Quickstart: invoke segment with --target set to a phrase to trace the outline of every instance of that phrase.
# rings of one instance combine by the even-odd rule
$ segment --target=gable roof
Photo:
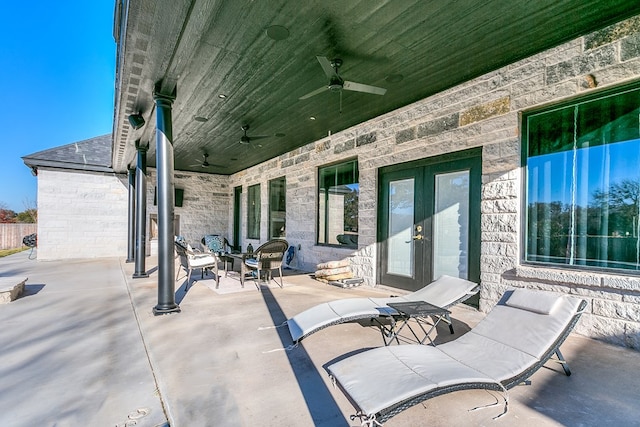
[[[111,133],[100,136],[41,151],[22,157],[25,164],[32,169],[35,176],[39,167],[45,167],[61,169],[81,170],[101,172],[114,172],[111,166],[112,138]]]

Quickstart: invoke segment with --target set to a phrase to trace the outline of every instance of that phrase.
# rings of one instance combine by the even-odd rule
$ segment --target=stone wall
[[[640,79],[640,17],[636,17],[494,71],[401,109],[312,143],[231,177],[230,188],[242,185],[246,204],[246,187],[260,182],[262,191],[261,241],[266,240],[267,181],[285,175],[287,184],[287,241],[301,248],[298,254],[298,267],[311,271],[317,263],[351,256],[356,274],[365,277],[369,285],[376,285],[377,172],[381,167],[481,146],[483,168],[481,206],[481,310],[489,311],[507,286],[528,287],[557,290],[587,298],[590,304],[578,328],[579,332],[633,348],[640,348],[640,280],[635,276],[581,272],[521,265],[520,258],[522,185],[520,127],[520,115],[522,111],[555,103],[603,88]],[[317,169],[325,164],[358,158],[360,174],[359,225],[359,249],[354,250],[333,246],[316,246]]]
[[[38,204],[38,245],[37,256],[38,260],[49,260],[71,258],[86,258],[120,256],[127,256],[127,216],[128,194],[126,176],[117,176],[110,174],[53,170],[39,167],[37,184]]]
[[[376,285],[377,180],[378,170],[382,167],[477,147],[482,148],[481,241],[481,310],[488,311],[506,288],[512,286],[555,290],[586,298],[590,304],[578,327],[578,332],[632,348],[640,348],[640,278],[636,275],[611,274],[556,268],[543,268],[522,264],[520,258],[522,188],[520,122],[520,112],[567,100],[572,97],[640,79],[640,18],[633,18],[494,71],[411,105],[309,144],[232,176],[176,172],[175,187],[185,189],[183,206],[175,208],[181,234],[194,244],[207,233],[231,236],[233,228],[233,188],[242,185],[242,241],[233,243],[256,246],[268,239],[268,180],[286,177],[286,240],[299,248],[294,266],[312,272],[317,263],[349,257],[356,275],[364,277],[368,285]],[[41,167],[38,180],[39,238],[38,259],[53,259],[74,257],[125,256],[127,240],[127,178],[104,174],[49,170]],[[359,222],[359,249],[316,245],[317,209],[317,171],[319,167],[357,157],[360,173]],[[261,239],[246,240],[246,197],[248,185],[261,184]],[[147,217],[158,213],[154,205],[155,171],[151,168],[148,174]]]
[[[186,172],[176,172],[174,176],[174,187],[184,190],[182,207],[175,207],[174,214],[179,217],[179,233],[190,243],[196,247],[205,234],[218,234],[230,238],[228,231],[230,211],[233,205],[232,191],[228,184],[229,180],[228,176]],[[158,212],[157,205],[154,205],[154,195],[156,184],[156,170],[151,168],[147,172],[147,208],[148,228],[151,224],[149,218]],[[150,240],[150,253],[155,255],[157,242]],[[147,233],[150,238],[151,233]]]

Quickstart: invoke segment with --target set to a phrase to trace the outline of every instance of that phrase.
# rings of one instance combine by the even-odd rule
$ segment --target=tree
[[[0,202],[0,223],[11,223],[15,222],[16,212],[12,210],[8,209],[4,203]]]
[[[36,223],[37,213],[38,212],[34,209],[29,209],[24,211],[17,214],[15,218],[15,222],[22,223]]]
[[[16,222],[23,223],[37,223],[37,211],[35,203],[26,198],[22,201],[25,208],[23,212],[18,213],[16,218]]]

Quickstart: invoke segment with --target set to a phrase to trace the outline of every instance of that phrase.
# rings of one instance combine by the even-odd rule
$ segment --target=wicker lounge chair
[[[326,369],[357,409],[356,417],[360,418],[364,425],[378,425],[411,406],[438,395],[466,389],[487,389],[505,392],[505,413],[507,408],[506,390],[526,380],[555,354],[562,364],[565,374],[570,376],[570,371],[559,349],[577,322],[586,305],[586,301],[548,292],[518,289],[506,293],[497,306],[473,329],[456,340],[438,346],[410,345],[383,347],[363,352],[328,365]]]
[[[478,292],[478,284],[462,279],[444,275],[437,280],[417,291],[404,296],[384,298],[348,298],[320,304],[306,310],[287,320],[287,324],[293,341],[297,342],[313,333],[330,326],[347,322],[360,321],[364,319],[371,319],[372,325],[379,326],[384,336],[386,332],[384,320],[398,314],[387,303],[415,301],[425,301],[441,308],[448,308],[467,299]],[[444,319],[449,325],[452,334],[453,330],[448,313]]]

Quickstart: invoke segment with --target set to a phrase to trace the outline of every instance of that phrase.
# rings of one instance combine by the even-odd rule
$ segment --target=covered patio
[[[372,6],[367,2],[313,2],[301,8],[287,1],[253,2],[220,2],[180,1],[167,5],[145,0],[116,1],[114,29],[118,57],[111,168],[118,174],[129,173],[129,259],[136,261],[135,277],[144,276],[144,260],[148,252],[153,220],[157,231],[159,314],[180,310],[172,297],[174,272],[171,261],[174,235],[179,234],[196,243],[205,234],[221,234],[240,246],[257,245],[278,235],[300,250],[299,267],[309,270],[322,261],[352,257],[355,271],[370,286],[383,284],[405,289],[416,288],[437,278],[441,267],[483,285],[479,306],[486,311],[509,282],[521,284],[532,278],[545,288],[549,273],[536,268],[518,269],[524,230],[517,224],[523,209],[522,180],[522,112],[554,105],[603,88],[630,83],[637,74],[637,6],[627,2],[569,1],[541,3],[492,1],[481,5],[448,2],[399,4],[388,0]],[[452,167],[440,175],[466,168],[458,180],[468,179],[468,193],[460,192],[458,204],[469,208],[446,219],[471,218],[465,225],[443,233],[458,233],[451,246],[441,250],[430,239],[437,234],[429,205],[436,192],[426,180],[414,179],[416,208],[399,234],[386,228],[385,197],[396,182],[388,178],[401,169],[432,178],[427,172],[433,164]],[[352,204],[329,208],[330,196],[338,194],[338,185],[353,192]],[[625,345],[636,346],[636,327],[621,323],[616,326]],[[409,262],[390,260],[393,238],[402,243]],[[275,209],[270,186],[278,181],[282,192],[282,205]],[[335,187],[326,187],[328,170],[335,168]],[[581,276],[570,273],[569,286],[582,284]],[[340,244],[346,233],[353,233],[346,246]],[[448,193],[459,193],[453,181]],[[434,259],[443,262],[431,270]]]
[[[138,426],[350,426],[358,424],[348,418],[355,411],[341,392],[333,387],[323,366],[338,357],[382,345],[378,330],[354,324],[334,326],[310,336],[290,351],[282,350],[291,344],[286,328],[273,328],[287,318],[319,302],[354,296],[387,296],[390,290],[365,288],[342,289],[318,283],[303,272],[288,271],[284,287],[222,294],[211,290],[213,278],[198,281],[184,294],[184,284],[180,282],[175,296],[182,309],[182,313],[155,317],[151,310],[157,295],[156,257],[149,258],[149,278],[131,279],[134,267],[121,258],[35,262],[25,252],[0,259],[1,274],[28,278],[26,296],[0,307],[0,321],[4,326],[0,358],[3,382],[0,386],[0,423],[4,426],[48,425],[124,426],[135,420]],[[499,420],[491,420],[503,410],[498,407],[469,412],[471,408],[493,403],[499,398],[486,391],[462,391],[434,398],[401,413],[387,422],[387,426],[466,426],[470,425],[565,426],[638,425],[639,353],[573,334],[561,348],[574,374],[567,378],[558,364],[552,362],[532,376],[532,384],[518,386],[509,391],[509,412]],[[481,319],[483,314],[462,305],[453,309],[455,335],[451,336],[446,325],[437,330],[436,343],[460,336]]]

